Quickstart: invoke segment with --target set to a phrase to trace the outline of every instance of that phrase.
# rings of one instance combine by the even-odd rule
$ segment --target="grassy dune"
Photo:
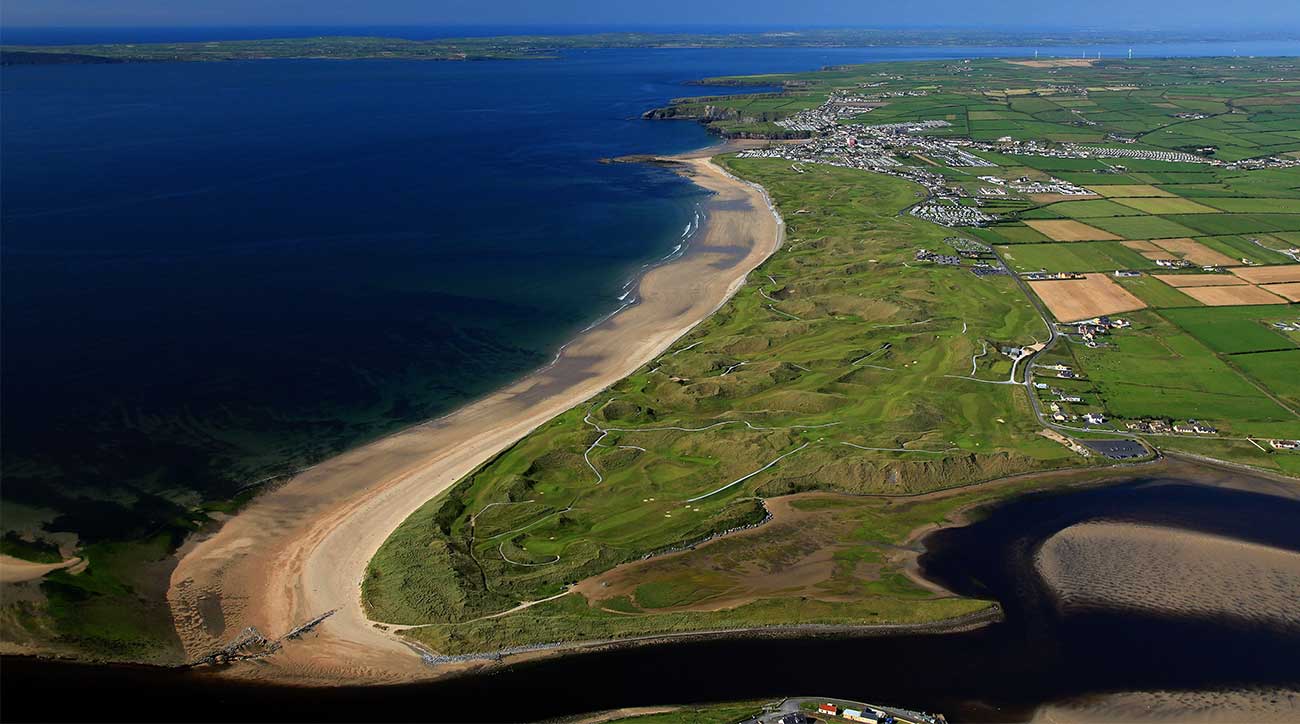
[[[599,606],[576,594],[498,619],[468,624],[476,618],[558,593],[569,585],[623,563],[763,519],[759,498],[810,490],[907,496],[1021,472],[1078,464],[1070,451],[1035,435],[1023,389],[945,377],[971,375],[972,358],[987,346],[994,351],[975,359],[977,378],[1006,379],[1010,366],[995,350],[1002,343],[1026,343],[1046,332],[1029,303],[1007,277],[980,279],[964,270],[909,265],[916,246],[940,246],[951,231],[897,213],[915,201],[921,189],[905,181],[858,171],[818,167],[800,175],[778,160],[727,159],[730,170],[767,187],[788,223],[788,242],[721,311],[656,360],[585,405],[550,422],[413,515],[379,551],[363,586],[370,617],[387,623],[443,623],[411,633],[442,651],[469,651],[520,643],[725,627],[806,622],[921,622],[966,613],[985,604],[936,597],[881,569],[840,580],[838,594],[818,599],[775,593],[726,611],[681,611],[683,585],[707,587],[707,570],[692,579],[659,581],[630,600]],[[870,558],[909,529],[893,525],[880,537],[865,536],[836,555]],[[735,485],[718,490],[779,459],[777,463]],[[864,509],[849,516],[860,525],[869,517]]]

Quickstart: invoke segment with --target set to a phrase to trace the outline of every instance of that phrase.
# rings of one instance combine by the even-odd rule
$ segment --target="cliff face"
[[[744,116],[736,109],[721,107],[710,104],[700,105],[696,104],[682,105],[675,104],[666,107],[658,108],[645,112],[642,117],[649,120],[680,119],[686,119],[699,120],[705,123],[722,120],[729,120],[743,122],[757,122],[765,119],[749,116]]]
[[[695,120],[705,125],[708,130],[725,138],[788,139],[807,138],[809,134],[803,131],[793,131],[773,126],[765,129],[745,128],[744,127],[773,122],[782,116],[772,113],[744,114],[733,108],[706,103],[675,103],[669,106],[653,109],[642,114],[642,118],[649,120]]]

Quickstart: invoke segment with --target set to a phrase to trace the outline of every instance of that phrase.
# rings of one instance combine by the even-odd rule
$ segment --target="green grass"
[[[1217,352],[1226,353],[1250,352],[1296,348],[1295,342],[1269,326],[1270,322],[1297,316],[1296,309],[1288,305],[1262,305],[1264,306],[1208,307],[1189,309],[1172,309],[1162,312],[1162,316],[1170,320]]]
[[[58,563],[64,560],[57,545],[41,540],[28,540],[21,537],[13,531],[5,533],[0,539],[0,553],[24,560],[39,563]]]
[[[1159,216],[1133,216],[1129,217],[1099,218],[1089,220],[1090,224],[1126,239],[1137,240],[1186,237],[1198,235],[1196,230]]]
[[[1130,419],[1147,418],[1195,419],[1211,421],[1225,433],[1291,435],[1300,434],[1300,419],[1280,406],[1216,355],[1211,349],[1155,312],[1147,311],[1125,315],[1134,322],[1132,328],[1109,337],[1110,347],[1095,349],[1072,347],[1073,355],[1101,395],[1106,409],[1113,416]]]
[[[811,163],[799,174],[781,160],[726,160],[732,172],[766,187],[789,225],[787,242],[718,313],[645,368],[531,434],[411,517],[382,548],[366,581],[366,603],[377,620],[432,623],[409,634],[448,653],[489,650],[510,645],[797,622],[913,622],[976,609],[980,602],[935,599],[899,575],[885,551],[921,522],[942,519],[951,509],[872,508],[867,502],[832,514],[859,532],[834,534],[834,574],[819,586],[836,597],[773,594],[717,611],[685,610],[744,589],[743,572],[785,561],[805,536],[746,535],[638,566],[629,591],[599,603],[571,595],[495,620],[480,616],[562,591],[565,585],[762,516],[755,499],[810,490],[905,496],[1029,470],[1080,464],[1067,449],[1038,437],[1023,390],[962,380],[980,348],[1041,338],[1043,324],[1011,278],[977,280],[962,270],[912,263],[917,246],[939,247],[950,232],[895,213],[918,199],[919,188],[897,179]],[[1109,132],[1140,136],[1148,149],[1214,143],[1226,157],[1287,142],[1286,129],[1244,113],[1163,133],[1178,108],[1228,113],[1228,99],[1248,100],[1278,68],[1258,60],[1214,72],[1234,82],[1207,84],[1208,72],[1172,62],[1135,61],[1084,69],[1029,70],[997,61],[976,61],[959,77],[926,63],[892,65],[898,76],[879,76],[883,65],[726,81],[786,84],[792,93],[689,100],[673,107],[691,116],[710,106],[737,128],[763,133],[777,117],[869,80],[883,91],[925,88],[925,95],[893,97],[862,120],[873,123],[944,118],[954,124],[935,135],[1097,140]],[[1063,345],[1050,356],[1076,364],[1088,377],[1069,386],[1115,417],[1203,418],[1233,435],[1295,434],[1297,417],[1269,397],[1293,394],[1285,383],[1263,389],[1291,360],[1226,351],[1258,348],[1268,330],[1232,336],[1190,316],[1205,309],[1182,292],[1146,276],[1118,282],[1151,305],[1177,317],[1187,330],[1153,311],[1134,313],[1135,327],[1111,335],[1105,348]],[[1075,218],[1128,239],[1215,237],[1207,244],[1236,258],[1279,262],[1238,235],[1300,231],[1282,211],[1300,175],[1284,170],[1246,171],[1158,161],[1012,156],[982,151],[1004,177],[1062,178],[1084,184],[1154,185],[1180,196],[1061,202],[1019,212],[1022,218]],[[963,232],[996,245],[1015,269],[1098,271],[1153,268],[1143,256],[1115,242],[1052,243],[1024,224],[1011,220]],[[1046,84],[1142,85],[1142,92],[1093,90],[1088,96],[985,93],[988,88],[1029,90]],[[976,378],[1006,378],[1008,362],[996,354],[974,359]],[[717,495],[684,504],[793,450],[780,464]],[[1216,451],[1231,459],[1254,462],[1259,452],[1219,440]],[[928,166],[970,189],[978,184],[964,169]],[[1253,197],[1272,201],[1221,209],[1223,199]],[[585,415],[599,424],[627,429],[601,440]],[[845,445],[939,451],[944,454],[870,451]],[[730,422],[698,433],[651,428],[707,426]],[[1025,201],[985,207],[1013,215]],[[475,527],[468,520],[494,504]],[[1077,109],[1097,126],[1081,126]]]
[[[1231,365],[1240,369],[1295,409],[1300,408],[1300,352],[1300,348],[1286,351],[1260,352],[1234,355],[1228,360]]]
[[[672,711],[611,719],[609,724],[733,724],[750,718],[762,711],[764,701],[743,702],[684,706],[676,708]]]
[[[1155,268],[1155,264],[1137,252],[1124,246],[1118,242],[1063,242],[1059,243],[1029,244],[997,247],[999,251],[1013,270],[1020,272],[1041,270],[1087,272],[1110,271],[1121,269],[1142,269]]]
[[[1199,301],[1160,280],[1148,275],[1136,278],[1118,278],[1114,280],[1151,307],[1159,309],[1174,307],[1198,307],[1203,305]]]
[[[587,404],[545,425],[411,517],[379,551],[364,584],[370,615],[392,623],[443,622],[464,631],[478,616],[559,592],[563,586],[639,557],[762,518],[754,498],[817,488],[855,492],[910,493],[949,487],[1021,471],[1080,464],[1068,450],[1038,437],[1022,390],[967,382],[931,384],[945,374],[967,374],[981,343],[1025,342],[1043,330],[1032,306],[1008,277],[978,279],[964,270],[905,264],[918,244],[940,245],[949,231],[895,212],[915,199],[915,186],[896,179],[853,170],[813,166],[800,175],[778,160],[729,159],[732,171],[763,184],[786,214],[788,242],[735,298],[666,354]],[[607,613],[577,615],[568,601],[528,610],[533,618],[553,609],[584,635],[733,624],[751,614],[776,620],[804,609],[804,604],[777,598],[725,614],[662,613],[662,622],[610,620]],[[635,605],[650,611],[708,599],[726,587],[716,576],[700,571],[644,584],[635,593]],[[944,615],[971,604],[932,602],[904,611],[895,580],[858,603],[827,604],[818,615],[841,617],[868,610],[887,620]],[[589,412],[602,424],[629,429],[608,437],[589,456],[605,480],[598,485],[582,454],[599,436],[582,418]],[[685,506],[682,501],[722,486],[797,448],[778,466],[726,491]],[[940,456],[860,450],[842,444],[953,450]],[[703,427],[721,420],[747,420],[765,431],[734,423],[698,433],[635,430],[639,428]],[[545,506],[495,506],[476,532],[468,519],[492,503],[545,500]],[[981,359],[977,375],[1005,377],[1005,361],[994,355]],[[494,637],[514,630],[503,623],[528,617],[494,619]],[[540,628],[526,638],[560,630],[556,622],[534,621]],[[771,311],[769,296],[780,310],[800,320]],[[794,428],[835,422],[834,428]],[[513,566],[507,559],[546,565]],[[871,366],[853,364],[868,356]]]
[[[1062,218],[1085,219],[1120,216],[1134,216],[1143,215],[1143,211],[1127,207],[1113,201],[1105,200],[1060,201],[1028,212],[1022,213],[1020,218]]]

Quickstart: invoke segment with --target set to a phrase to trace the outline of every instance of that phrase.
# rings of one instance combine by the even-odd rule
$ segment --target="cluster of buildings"
[[[1104,316],[1068,324],[1058,325],[1067,334],[1072,332],[1077,334],[1088,347],[1095,348],[1102,346],[1098,338],[1114,330],[1126,328],[1132,325],[1128,320]]]
[[[895,717],[880,709],[868,708],[860,710],[848,708],[842,708],[832,702],[819,705],[817,712],[824,715],[867,724],[893,724],[897,721]]]
[[[1040,271],[1036,272],[1029,272],[1021,274],[1021,278],[1031,281],[1070,280],[1086,278],[1084,274],[1076,272],[1055,272]]]
[[[976,208],[962,205],[957,203],[944,203],[932,201],[914,206],[910,212],[913,216],[948,227],[977,226],[984,226],[998,218]]]
[[[1140,420],[1126,422],[1125,427],[1131,431],[1145,434],[1168,435],[1172,434],[1181,435],[1218,435],[1218,430],[1209,424],[1195,420],[1188,420],[1184,422],[1174,422],[1158,419],[1142,419]]]
[[[943,265],[961,266],[961,257],[956,255],[947,255],[921,248],[916,251],[915,256],[915,260],[920,261],[927,261]]]
[[[1082,379],[1077,373],[1076,374],[1070,365],[1059,364],[1041,365],[1035,365],[1036,368],[1054,371],[1057,372],[1057,377],[1063,379]]]

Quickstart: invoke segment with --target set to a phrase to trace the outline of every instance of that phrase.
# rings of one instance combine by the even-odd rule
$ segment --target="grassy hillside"
[[[375,557],[363,589],[370,616],[389,623],[462,623],[564,591],[565,586],[630,561],[763,519],[759,498],[812,490],[907,496],[1027,471],[1077,465],[1079,457],[1036,434],[1023,388],[944,377],[970,374],[990,380],[1007,379],[1009,361],[982,349],[1041,338],[1046,330],[1009,277],[979,278],[962,269],[909,265],[916,245],[938,246],[949,231],[897,212],[915,202],[920,187],[897,179],[844,169],[814,168],[799,174],[777,160],[727,159],[728,168],[767,187],[788,223],[788,241],[724,308],[647,367],[532,434],[412,516]],[[430,627],[412,634],[452,652],[523,641],[816,620],[844,622],[925,621],[967,612],[983,604],[936,598],[883,567],[879,546],[907,534],[896,520],[887,535],[851,533],[880,511],[871,505],[845,513],[845,533],[824,542],[865,565],[826,581],[842,592],[825,605],[777,594],[727,612],[701,611],[677,589],[705,590],[702,580],[673,576],[613,605],[572,596],[510,616],[467,626]],[[780,547],[780,539],[752,545]],[[718,581],[726,589],[745,582]]]

